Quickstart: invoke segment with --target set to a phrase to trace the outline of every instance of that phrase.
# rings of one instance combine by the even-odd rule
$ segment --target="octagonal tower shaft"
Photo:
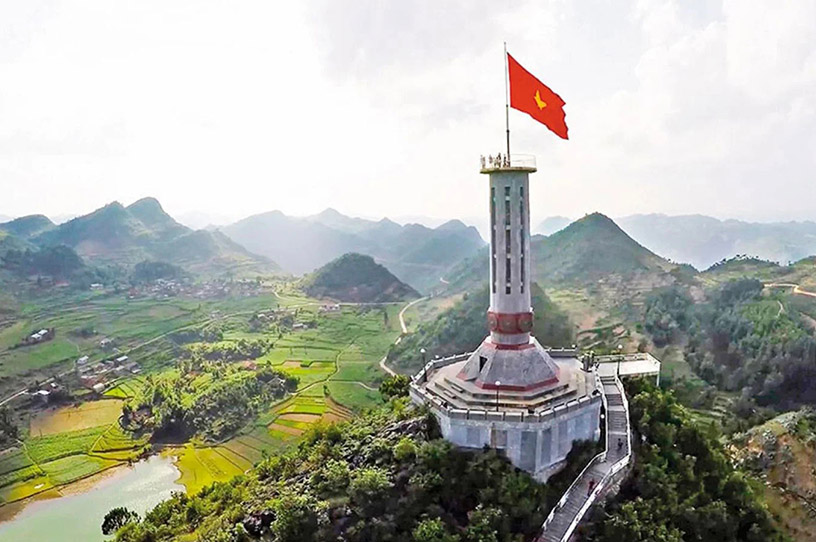
[[[488,312],[488,321],[492,342],[498,345],[517,345],[529,343],[533,318],[530,289],[530,229],[529,206],[529,173],[534,172],[535,167],[498,167],[481,170],[489,175],[490,227],[490,306]]]

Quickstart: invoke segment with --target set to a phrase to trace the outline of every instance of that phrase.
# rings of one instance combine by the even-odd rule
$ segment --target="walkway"
[[[631,433],[629,424],[628,405],[620,380],[615,376],[601,377],[604,394],[604,404],[606,408],[606,441],[605,450],[593,458],[565,493],[545,521],[537,542],[564,542],[568,541],[588,509],[595,501],[600,493],[609,487],[614,475],[627,466],[631,459]]]

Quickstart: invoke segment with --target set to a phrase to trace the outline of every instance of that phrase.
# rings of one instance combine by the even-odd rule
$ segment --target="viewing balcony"
[[[508,159],[506,154],[500,153],[496,155],[480,155],[480,173],[487,174],[498,171],[519,171],[534,172],[537,170],[535,156],[527,154],[511,154]]]

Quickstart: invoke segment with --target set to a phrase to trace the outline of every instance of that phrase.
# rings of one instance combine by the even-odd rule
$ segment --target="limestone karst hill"
[[[400,301],[420,297],[417,291],[401,281],[382,265],[376,263],[372,257],[354,253],[348,253],[330,262],[302,280],[302,287],[310,296],[322,298],[331,298],[339,301],[368,303]]]
[[[274,271],[278,266],[264,257],[253,254],[221,233],[202,230],[194,231],[180,224],[167,214],[155,198],[144,198],[126,207],[118,202],[113,202],[88,214],[56,226],[42,214],[23,217],[0,225],[0,230],[12,236],[26,241],[35,247],[53,247],[64,245],[71,248],[89,264],[112,264],[130,266],[145,260],[160,260],[182,266],[191,271],[204,274],[243,271]]]

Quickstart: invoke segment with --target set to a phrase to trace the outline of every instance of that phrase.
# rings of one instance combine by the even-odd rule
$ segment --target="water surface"
[[[169,497],[172,491],[184,491],[184,487],[176,482],[180,474],[169,458],[154,455],[146,460],[121,469],[84,492],[55,499],[36,501],[28,505],[14,518],[0,524],[0,541],[64,542],[68,541],[99,542],[106,540],[101,531],[101,524],[105,514],[115,506],[124,506],[142,515],[159,502]]]

